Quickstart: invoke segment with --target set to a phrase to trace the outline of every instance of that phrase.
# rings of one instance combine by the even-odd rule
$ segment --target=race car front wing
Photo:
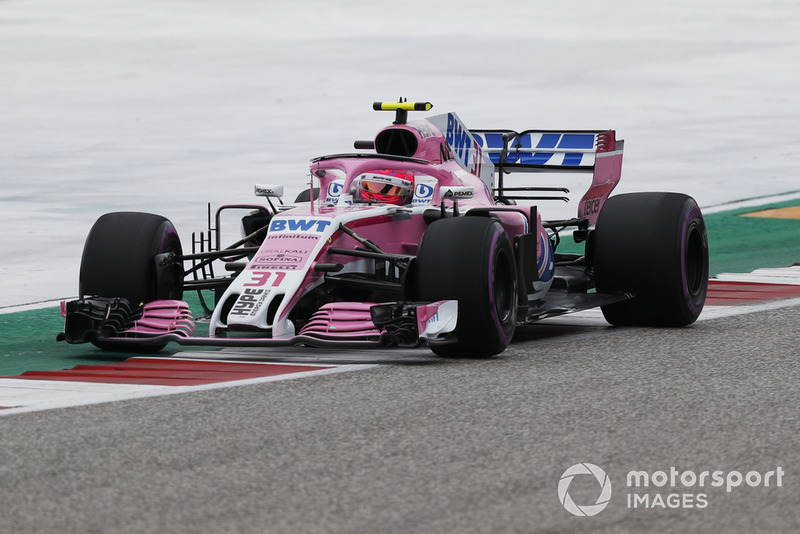
[[[116,344],[123,348],[160,348],[170,342],[185,346],[262,347],[305,345],[319,347],[347,347],[358,348],[400,346],[411,347],[423,344],[434,345],[452,343],[458,316],[458,303],[452,300],[427,303],[382,303],[339,302],[323,305],[301,329],[299,335],[286,338],[272,338],[267,330],[248,337],[208,337],[194,336],[196,326],[186,302],[173,300],[154,301],[143,306],[132,306],[127,299],[94,297],[62,303],[62,314],[65,318],[65,329],[56,339],[70,343],[100,343],[110,348]]]

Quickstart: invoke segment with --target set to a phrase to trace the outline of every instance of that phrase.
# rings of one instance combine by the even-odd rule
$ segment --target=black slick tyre
[[[116,212],[101,216],[92,227],[86,241],[80,268],[79,291],[81,297],[122,297],[129,301],[131,308],[156,300],[182,299],[183,268],[179,260],[160,262],[166,253],[178,257],[182,255],[182,248],[177,231],[169,220],[157,215],[135,212]],[[155,352],[165,347],[167,343],[144,346],[133,342],[96,340],[92,344],[104,350],[144,352]]]
[[[455,332],[456,343],[431,346],[433,353],[447,357],[486,358],[502,352],[509,344],[514,332],[516,320],[517,278],[512,246],[503,228],[496,220],[485,217],[466,216],[438,220],[430,225],[421,239],[417,259],[417,296],[420,301],[458,300],[458,320]]]
[[[134,306],[161,299],[180,299],[182,295],[182,269],[178,264],[166,269],[156,267],[156,255],[173,252],[177,257],[183,254],[178,234],[171,222],[162,216],[136,212],[116,212],[100,216],[90,231],[85,244],[80,270],[79,287],[80,296],[124,297]]]
[[[703,216],[694,199],[686,195],[675,193],[654,193],[649,192],[617,195],[608,199],[601,211],[592,238],[593,269],[598,292],[625,292],[633,294],[635,298],[601,307],[607,321],[615,325],[680,327],[693,323],[703,309],[708,286],[708,241]]]

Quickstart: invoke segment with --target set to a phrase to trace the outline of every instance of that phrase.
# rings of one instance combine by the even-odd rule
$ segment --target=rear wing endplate
[[[600,209],[610,193],[620,180],[622,156],[624,141],[616,139],[614,130],[561,131],[553,130],[529,130],[518,132],[511,130],[471,130],[472,135],[483,153],[487,155],[494,165],[497,178],[495,193],[498,200],[538,200],[542,197],[516,196],[517,192],[544,191],[558,188],[525,187],[505,188],[503,175],[513,172],[584,172],[593,174],[592,184],[581,200],[578,211],[578,217],[586,217],[594,226]]]

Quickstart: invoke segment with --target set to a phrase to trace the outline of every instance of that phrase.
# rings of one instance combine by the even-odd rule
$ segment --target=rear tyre
[[[456,343],[432,346],[433,353],[447,357],[486,358],[502,352],[509,345],[515,329],[517,297],[517,278],[512,246],[502,226],[494,219],[468,216],[438,220],[430,225],[421,240],[417,260],[417,296],[420,301],[458,300],[458,322],[455,331]]]
[[[627,292],[634,295],[633,299],[601,307],[608,323],[617,325],[655,326],[678,327],[694,323],[702,310],[706,297],[708,281],[708,240],[703,216],[694,199],[686,195],[674,193],[633,193],[610,197],[601,210],[592,239],[593,263],[597,292]]]

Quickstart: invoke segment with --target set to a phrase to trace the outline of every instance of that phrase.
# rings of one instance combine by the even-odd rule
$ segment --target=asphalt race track
[[[338,532],[711,532],[800,531],[800,499],[795,468],[800,462],[795,433],[800,424],[800,368],[794,331],[800,319],[800,301],[793,299],[766,311],[704,320],[687,329],[618,329],[588,325],[528,327],[501,357],[477,362],[402,356],[398,365],[378,365],[363,370],[278,382],[0,417],[1,532],[267,532],[271,533]],[[559,503],[558,481],[569,466],[586,461],[604,468],[613,486],[608,506],[594,517],[574,517]],[[681,472],[721,471],[735,483],[735,471],[758,486],[692,486],[630,487],[626,476],[630,471],[669,472],[672,467]],[[578,477],[568,490],[576,503],[593,504],[600,486]],[[780,487],[774,476],[766,488],[761,475],[783,469]],[[650,502],[679,503],[645,508],[644,493]],[[636,509],[630,505],[634,493],[639,499]]]

